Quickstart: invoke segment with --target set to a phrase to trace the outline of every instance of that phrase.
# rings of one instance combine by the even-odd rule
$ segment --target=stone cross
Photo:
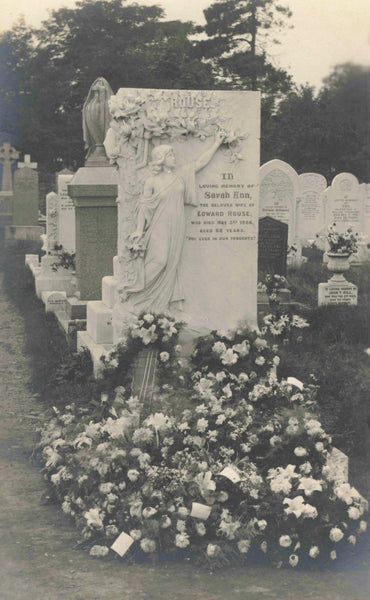
[[[18,168],[22,168],[27,167],[33,169],[37,169],[38,163],[34,162],[32,164],[31,160],[31,156],[29,154],[25,154],[24,157],[24,162],[18,162],[17,165]]]
[[[0,161],[2,164],[3,170],[1,190],[7,192],[13,190],[12,181],[12,174],[11,167],[12,163],[19,159],[19,152],[14,149],[9,142],[4,142],[0,149]]]

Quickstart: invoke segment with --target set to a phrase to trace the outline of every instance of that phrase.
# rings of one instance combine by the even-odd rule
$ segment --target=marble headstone
[[[153,90],[121,89],[111,100],[112,114],[121,114],[125,107],[131,107],[131,114],[135,114],[138,126],[142,123],[150,127],[147,138],[151,139],[149,144],[144,140],[134,147],[127,129],[116,140],[114,132],[108,132],[111,159],[118,153],[119,176],[118,221],[118,257],[115,262],[114,274],[120,287],[127,276],[128,262],[124,257],[128,237],[135,229],[135,206],[143,185],[150,173],[147,167],[153,146],[160,144],[171,144],[176,158],[176,170],[195,162],[214,146],[217,130],[222,129],[225,133],[224,144],[220,146],[206,166],[198,171],[192,184],[194,201],[185,207],[185,235],[177,270],[184,298],[178,305],[176,316],[185,320],[195,332],[216,328],[220,330],[235,327],[240,319],[246,320],[252,326],[256,326],[257,300],[258,192],[259,178],[260,94],[255,92]],[[116,336],[119,340],[119,326],[120,312],[115,309],[114,319]],[[126,303],[121,299],[119,310]]]
[[[261,218],[268,216],[280,221],[288,224],[288,245],[293,244],[296,234],[296,204],[299,198],[300,190],[298,175],[294,169],[287,163],[278,159],[274,159],[261,166],[260,171],[260,193],[259,216]]]
[[[57,176],[58,195],[59,203],[59,213],[58,217],[59,225],[59,231],[58,235],[59,239],[59,245],[62,245],[64,250],[70,253],[74,253],[76,248],[75,235],[76,228],[75,221],[75,208],[72,200],[68,194],[67,186],[73,177],[73,172],[66,170],[61,172]]]
[[[299,176],[300,192],[297,204],[297,225],[296,234],[299,239],[312,239],[322,230],[325,225],[325,220],[323,194],[327,186],[325,177],[316,173],[304,173]]]
[[[362,195],[358,180],[355,176],[349,173],[341,173],[334,178],[331,185],[325,192],[326,214],[326,226],[336,223],[336,228],[339,232],[343,232],[350,226],[354,228],[355,232],[362,233],[363,225],[363,210]]]
[[[39,187],[38,173],[32,169],[27,167],[25,167],[15,171],[14,176],[13,199],[13,225],[18,226],[37,226],[38,222]]]
[[[59,245],[58,226],[58,214],[59,202],[58,195],[54,192],[50,192],[46,197],[46,231],[47,239],[46,237],[47,254],[55,253],[55,246]]]

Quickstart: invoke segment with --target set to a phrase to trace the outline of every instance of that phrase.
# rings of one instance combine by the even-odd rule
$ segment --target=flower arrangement
[[[274,371],[278,358],[263,336],[241,327],[236,331],[214,332],[198,341],[184,383],[189,399],[189,408],[173,410],[165,401],[171,385],[168,379],[159,386],[159,395],[167,409],[145,416],[137,399],[120,385],[112,393],[112,402],[104,392],[99,402],[93,401],[90,407],[69,404],[63,412],[56,409],[41,433],[40,448],[45,466],[44,473],[62,505],[63,511],[75,520],[92,556],[104,556],[112,550],[120,556],[152,556],[160,552],[199,557],[218,567],[231,561],[268,560],[274,564],[292,566],[314,563],[317,559],[334,560],[344,546],[351,548],[366,527],[364,502],[348,483],[335,482],[328,464],[332,443],[316,416],[316,387],[310,383],[304,385],[294,379],[279,381]],[[141,349],[156,344],[168,344],[179,330],[168,317],[146,314],[132,322],[126,344],[140,341]],[[121,369],[114,352],[105,365],[109,372]],[[177,394],[177,382],[172,391]]]
[[[76,267],[75,261],[76,257],[75,253],[70,253],[64,249],[62,245],[57,245],[56,243],[54,249],[57,253],[57,258],[56,262],[52,264],[52,269],[55,273],[59,268],[63,268],[68,270],[75,271]]]
[[[332,225],[328,227],[327,240],[329,247],[329,252],[332,253],[346,255],[352,255],[358,251],[358,234],[353,232],[353,230],[350,226],[344,233],[340,233],[335,229],[336,225],[334,222]]]

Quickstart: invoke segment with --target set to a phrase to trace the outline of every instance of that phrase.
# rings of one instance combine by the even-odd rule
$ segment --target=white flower
[[[324,444],[322,442],[318,442],[315,444],[315,448],[318,452],[322,452],[324,449]]]
[[[71,505],[69,501],[64,501],[62,504],[62,509],[65,514],[70,514],[72,512],[71,509]]]
[[[206,534],[206,528],[204,524],[205,523],[200,522],[196,524],[196,530],[198,534],[198,535],[203,536]]]
[[[243,382],[244,383],[248,381],[249,381],[249,376],[245,373],[243,372],[239,374],[239,381]]]
[[[299,559],[298,555],[294,554],[293,554],[289,556],[289,562],[290,566],[295,567],[296,567],[299,561]]]
[[[227,501],[229,497],[228,493],[225,491],[220,491],[218,495],[218,501],[222,503],[223,503]]]
[[[185,507],[179,507],[177,512],[180,517],[184,519],[185,518],[188,516],[189,512],[187,508]]]
[[[157,510],[155,508],[151,507],[147,507],[142,510],[142,514],[144,518],[150,518],[157,513]]]
[[[355,545],[357,540],[356,541],[356,536],[352,535],[350,535],[347,539],[347,540],[350,544]]]
[[[266,541],[263,541],[260,546],[261,550],[266,554],[267,552],[268,545]],[[288,537],[290,536],[285,536]]]
[[[330,540],[334,542],[338,542],[341,541],[344,535],[341,529],[337,527],[335,527],[331,529],[329,535]]]
[[[282,440],[280,436],[276,435],[275,435],[271,437],[269,442],[272,447],[274,447],[278,445]]]
[[[330,556],[331,560],[335,560],[337,557],[336,551],[334,550],[330,552]]]
[[[104,494],[106,494],[110,493],[114,486],[113,483],[109,482],[104,483],[100,484],[99,489],[100,492]]]
[[[312,546],[309,551],[309,556],[314,559],[319,555],[320,551],[318,546]]]
[[[291,484],[289,479],[285,477],[281,476],[278,476],[270,481],[270,487],[273,492],[278,493],[282,492],[285,494],[289,494],[292,488],[292,484]]]
[[[298,457],[303,457],[307,455],[307,453],[306,449],[300,446],[299,446],[294,449],[294,454]]]
[[[250,541],[246,539],[242,540],[240,540],[237,544],[238,549],[241,554],[246,554],[248,551],[250,547]]]
[[[294,514],[296,518],[298,518],[303,514],[305,505],[303,496],[298,496],[292,499],[286,498],[285,497],[283,504],[288,506],[284,509],[285,513],[289,515],[290,514]]]
[[[359,532],[361,532],[362,533],[367,531],[367,522],[363,520],[361,520],[359,524]]]
[[[129,532],[130,537],[136,541],[140,540],[142,536],[142,534],[141,530],[137,529],[134,529]]]
[[[236,352],[242,357],[244,357],[248,355],[250,351],[250,345],[248,340],[243,340],[243,342],[239,344],[233,345],[232,350]]]
[[[223,371],[221,371],[217,373],[215,377],[218,382],[219,382],[223,381],[226,377],[226,373]]]
[[[238,354],[234,353],[232,349],[227,349],[220,357],[222,364],[226,365],[230,365],[235,364],[238,360]]]
[[[292,543],[292,541],[289,535],[282,535],[281,537],[280,535],[279,542],[280,546],[285,547],[289,547]]]
[[[210,557],[214,557],[218,555],[221,551],[221,549],[219,545],[209,543],[206,551],[208,556]]]
[[[118,534],[118,529],[114,524],[110,524],[105,528],[105,532],[108,538],[109,537],[116,537]]]
[[[163,352],[160,353],[159,357],[162,362],[167,362],[169,360],[170,356],[168,352],[163,351]]]
[[[198,418],[197,424],[196,426],[198,431],[201,433],[205,432],[205,431],[208,427],[208,423],[207,419],[203,418],[199,419]]]
[[[322,491],[322,488],[321,481],[308,477],[302,477],[299,483],[298,489],[302,489],[304,492],[306,496],[311,496],[314,491]]]
[[[267,347],[267,341],[263,339],[259,338],[256,338],[255,342],[254,340],[254,345],[260,350],[261,350]]]
[[[229,383],[222,389],[223,395],[227,398],[233,397],[232,396],[232,391]]]
[[[98,508],[92,508],[84,514],[84,515],[85,520],[86,518],[87,526],[91,528],[102,529],[103,527],[103,517]]]
[[[180,548],[185,548],[190,544],[189,537],[186,533],[179,533],[181,534],[177,534],[175,538],[175,545]]]
[[[309,419],[309,420],[305,422],[305,427],[307,431],[308,435],[313,436],[325,433],[321,426],[321,423],[317,420],[313,419]]]
[[[109,553],[109,549],[107,546],[95,545],[90,549],[89,555],[99,557],[103,557],[105,556]]]
[[[212,351],[217,354],[220,355],[226,352],[226,345],[222,342],[219,341],[215,343],[212,348]]]
[[[150,324],[154,321],[154,316],[151,314],[145,314],[143,317],[144,321],[145,321]]]
[[[155,551],[156,549],[156,545],[155,541],[148,538],[143,538],[140,543],[141,548],[144,552],[149,553],[151,553]]]
[[[351,506],[348,510],[348,515],[351,519],[355,520],[359,519],[362,514],[360,510],[357,508],[353,506]]]
[[[137,481],[140,475],[140,474],[138,471],[134,469],[130,469],[127,473],[127,477],[128,477],[130,481],[135,482]]]
[[[334,491],[338,498],[345,502],[347,505],[351,505],[354,497],[356,497],[356,490],[348,483],[343,483],[335,487]]]
[[[265,530],[267,526],[267,521],[265,520],[259,520],[258,522],[257,520],[257,525],[260,530],[261,531]]]
[[[133,443],[139,445],[139,444],[143,444],[150,443],[154,436],[154,432],[150,428],[146,427],[140,427],[133,432],[132,439]]]
[[[280,363],[280,357],[278,356],[274,356],[273,361],[272,361],[275,366],[278,366]]]
[[[310,462],[307,461],[299,466],[299,471],[304,474],[307,475],[312,471],[312,467],[310,463]]]
[[[259,365],[260,366],[261,366],[266,362],[264,357],[262,356],[258,356],[255,360],[255,364]]]
[[[184,520],[180,519],[177,522],[176,527],[179,532],[185,532],[186,530],[186,522]]]

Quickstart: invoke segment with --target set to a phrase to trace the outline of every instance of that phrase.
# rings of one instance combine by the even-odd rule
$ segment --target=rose
[[[216,544],[209,543],[206,550],[207,556],[208,556],[212,558],[216,556],[221,552],[221,547]]]
[[[247,553],[250,547],[250,541],[248,540],[240,540],[237,544],[238,549],[240,553],[245,554]]]
[[[127,477],[131,480],[129,481],[135,482],[137,481],[140,475],[140,474],[137,470],[133,469],[132,469],[127,472]]]
[[[166,515],[165,515],[161,517],[160,522],[159,524],[161,528],[165,529],[171,526],[171,519]]]
[[[301,447],[296,447],[294,450],[294,454],[298,457],[303,457],[307,455],[307,452],[305,448]]]
[[[280,535],[279,542],[280,546],[284,547],[288,547],[292,544],[292,540],[289,535],[282,535],[281,537]]]
[[[318,546],[312,546],[309,551],[309,556],[314,559],[320,554],[320,551]]]
[[[357,520],[361,515],[361,511],[357,508],[353,506],[348,509],[348,515],[350,519]]]
[[[170,356],[168,352],[162,351],[159,356],[161,361],[163,362],[167,362],[169,360]]]
[[[143,517],[148,519],[157,513],[157,510],[152,507],[147,507],[143,509],[142,513]]]
[[[289,562],[290,566],[295,567],[296,567],[299,561],[299,557],[295,554],[293,554],[289,556]]]
[[[144,552],[149,553],[151,553],[155,551],[156,549],[156,545],[155,541],[148,538],[143,538],[140,543],[141,548]]]
[[[337,527],[335,527],[330,530],[329,537],[333,542],[338,542],[342,539],[344,535],[341,529]]]

